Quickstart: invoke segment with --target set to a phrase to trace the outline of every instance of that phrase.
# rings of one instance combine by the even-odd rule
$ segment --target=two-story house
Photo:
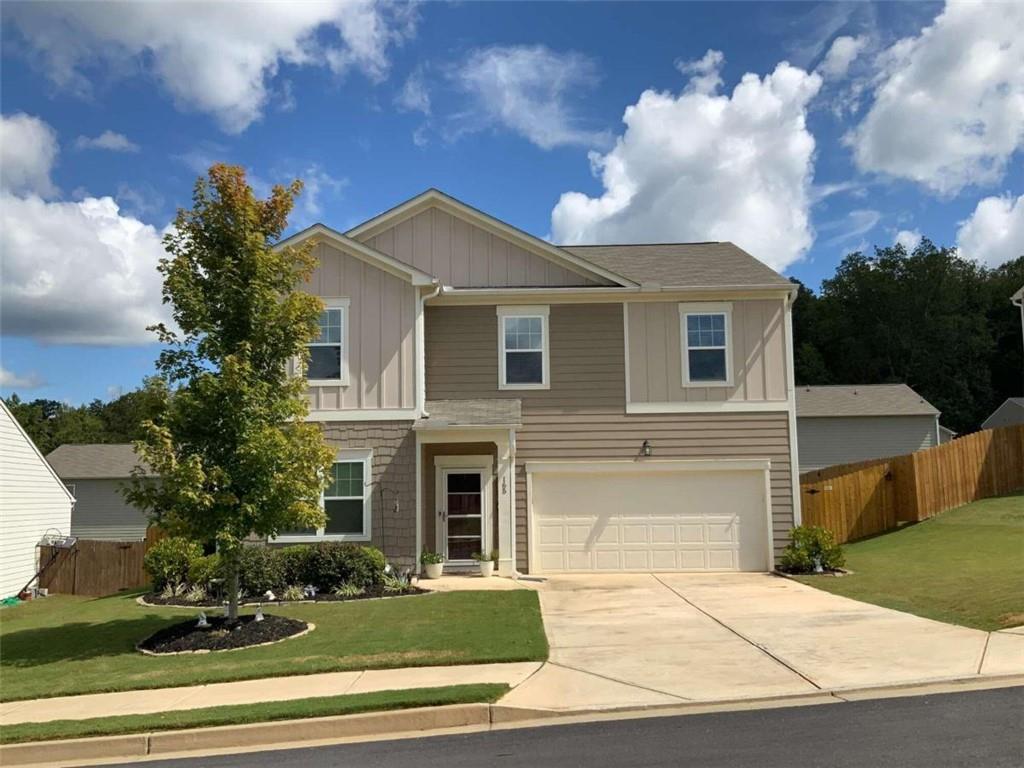
[[[284,240],[281,246],[312,240],[319,264],[307,289],[322,297],[326,306],[308,367],[310,419],[321,422],[338,455],[325,500],[326,528],[278,538],[280,542],[340,540],[375,543],[393,563],[413,564],[423,549],[441,552],[454,569],[479,552],[499,551],[499,573],[767,570],[799,520],[791,327],[792,285],[732,243],[554,246],[432,189],[343,233],[318,224]]]

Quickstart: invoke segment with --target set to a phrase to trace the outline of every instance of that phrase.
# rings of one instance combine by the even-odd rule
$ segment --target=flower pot
[[[492,577],[494,570],[494,562],[490,560],[479,561],[479,565],[480,575],[483,577]]]
[[[442,575],[444,563],[429,563],[424,565],[425,575],[427,579],[439,579]]]

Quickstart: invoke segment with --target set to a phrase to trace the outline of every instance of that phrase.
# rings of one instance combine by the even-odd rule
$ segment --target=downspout
[[[796,296],[795,292],[791,292],[784,302],[784,324],[786,344],[787,391],[790,457],[791,487],[794,526],[802,526],[801,491],[799,476],[799,453],[796,411],[795,358],[793,326],[792,321],[792,311]]]
[[[425,303],[441,294],[443,287],[438,279],[433,279],[431,284],[435,287],[432,292],[424,296],[420,294],[418,298],[418,308],[416,320],[417,357],[416,380],[416,389],[417,405],[421,418],[429,418],[429,414],[426,409],[425,360]]]
[[[1022,340],[1022,344],[1024,344],[1024,295],[1020,298],[1011,298],[1011,304],[1015,305],[1020,309],[1021,319]]]

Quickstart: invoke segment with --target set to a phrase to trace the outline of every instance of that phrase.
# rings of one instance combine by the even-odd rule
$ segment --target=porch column
[[[511,469],[511,449],[509,440],[495,440],[497,451],[498,545],[499,555],[498,574],[502,576],[512,576],[515,570],[514,553],[514,542],[512,538],[513,524],[514,475]]]

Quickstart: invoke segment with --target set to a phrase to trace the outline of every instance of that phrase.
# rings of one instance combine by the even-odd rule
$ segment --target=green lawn
[[[845,546],[848,568],[854,574],[842,577],[802,576],[802,582],[833,593],[938,620],[989,631],[1024,624],[1024,492],[1013,495],[978,501],[950,511],[918,524]]]
[[[0,732],[0,743],[8,743],[114,735],[320,717],[419,707],[469,703],[493,703],[510,689],[506,684],[474,684],[443,687],[387,691],[245,705],[236,705],[138,715],[7,725]]]
[[[265,611],[313,622],[317,628],[308,635],[268,646],[206,654],[153,657],[134,651],[134,644],[163,626],[196,616],[197,609],[149,608],[136,605],[134,594],[96,599],[56,596],[0,610],[0,700],[7,700],[184,685],[354,669],[544,660],[548,651],[536,593],[528,590],[482,592],[470,591],[390,599],[268,607]]]

